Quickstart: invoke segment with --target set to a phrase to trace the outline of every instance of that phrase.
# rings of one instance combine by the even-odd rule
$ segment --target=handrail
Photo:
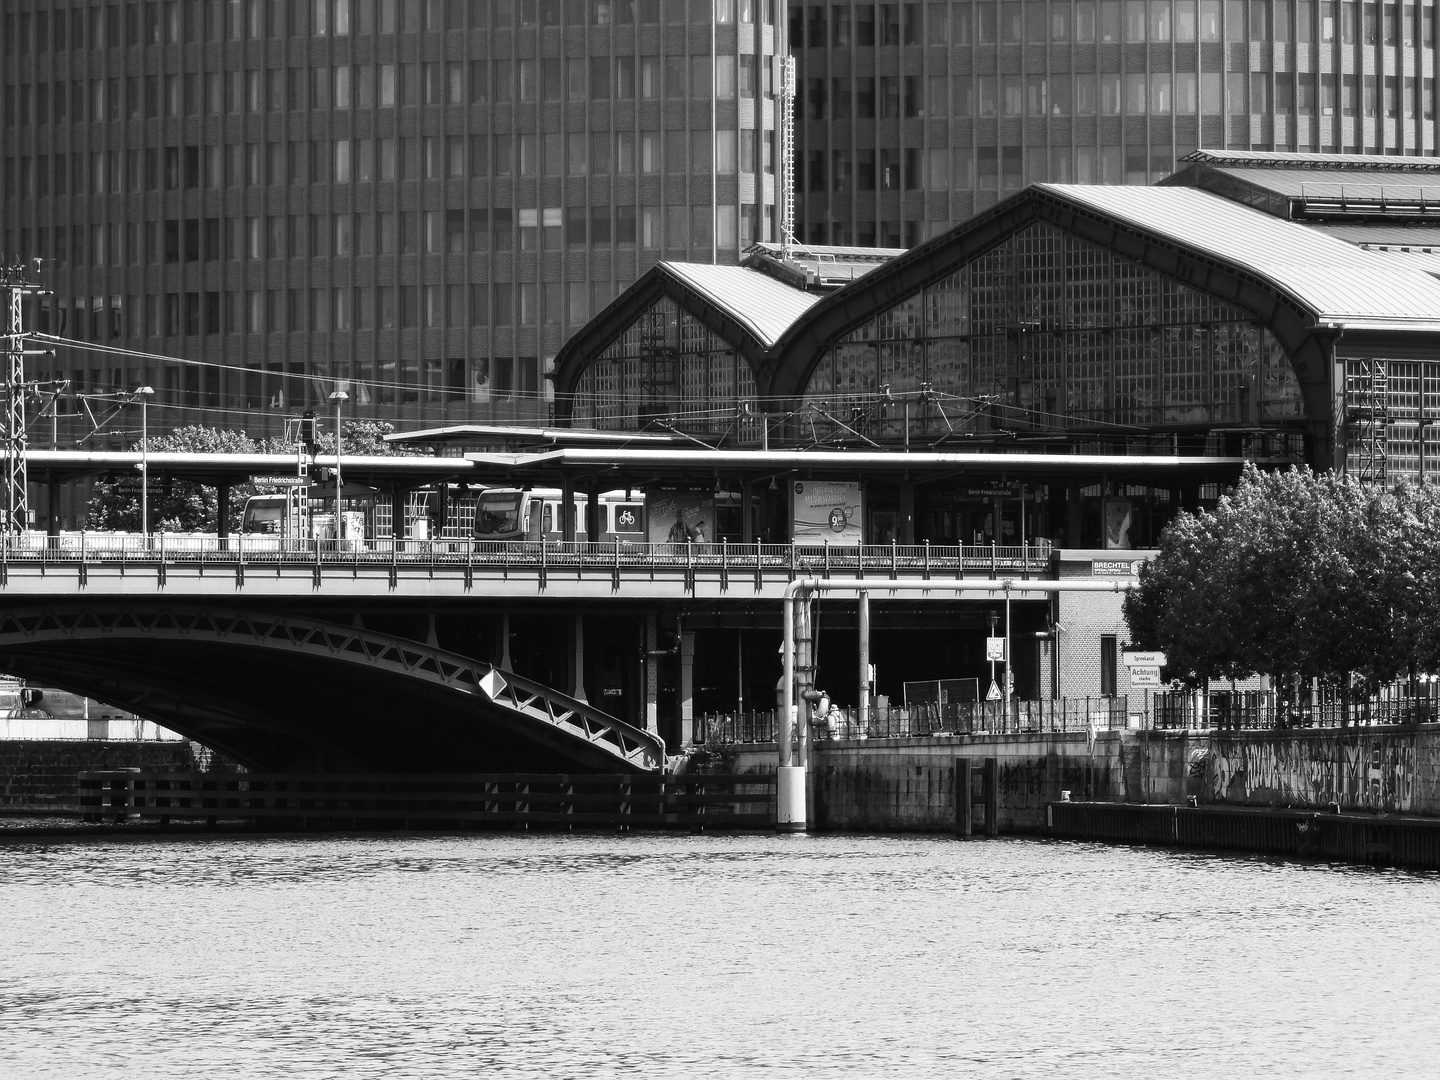
[[[88,531],[57,536],[23,533],[6,537],[2,556],[7,569],[30,563],[102,565],[273,564],[344,565],[348,570],[370,564],[395,567],[407,564],[502,570],[530,567],[546,570],[596,568],[613,573],[622,568],[675,568],[690,576],[710,570],[727,579],[736,570],[772,571],[790,577],[809,572],[863,575],[872,569],[893,577],[900,573],[1030,571],[1047,568],[1051,552],[1049,545],[897,545],[773,544],[687,543],[585,542],[454,539],[311,539],[261,535],[237,536],[227,543],[209,534],[162,533],[149,537]]]

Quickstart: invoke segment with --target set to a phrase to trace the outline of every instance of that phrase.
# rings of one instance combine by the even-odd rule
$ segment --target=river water
[[[186,837],[0,839],[0,1077],[592,1077],[899,1076],[1044,1077],[1435,1076],[1440,1045],[1440,876],[1012,838],[962,844],[949,838],[716,836]]]

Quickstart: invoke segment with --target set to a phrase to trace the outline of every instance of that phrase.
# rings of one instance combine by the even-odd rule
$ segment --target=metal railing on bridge
[[[476,539],[317,539],[237,534],[223,539],[212,535],[159,533],[149,536],[81,531],[53,536],[29,533],[0,538],[0,565],[69,565],[298,564],[345,567],[411,565],[490,573],[533,572],[543,577],[551,572],[659,571],[714,575],[805,576],[953,576],[967,573],[1028,574],[1047,570],[1052,548],[1046,540],[1030,545],[818,545],[747,543],[648,543],[634,542],[492,541]]]

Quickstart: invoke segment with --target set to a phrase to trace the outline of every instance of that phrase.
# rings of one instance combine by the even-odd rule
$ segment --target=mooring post
[[[998,758],[988,756],[984,761],[984,791],[986,818],[986,834],[990,836],[998,836],[998,805],[999,801],[998,784]]]
[[[954,763],[955,823],[955,835],[968,839],[973,834],[973,808],[972,765],[970,757],[955,757]]]

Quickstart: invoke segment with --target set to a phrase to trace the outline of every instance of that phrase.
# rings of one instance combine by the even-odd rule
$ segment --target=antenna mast
[[[794,247],[798,245],[794,232],[794,208],[795,204],[794,185],[795,126],[794,111],[796,87],[796,63],[793,55],[787,55],[780,60],[780,101],[782,190],[780,194],[781,204],[781,234],[782,256],[788,260]]]

